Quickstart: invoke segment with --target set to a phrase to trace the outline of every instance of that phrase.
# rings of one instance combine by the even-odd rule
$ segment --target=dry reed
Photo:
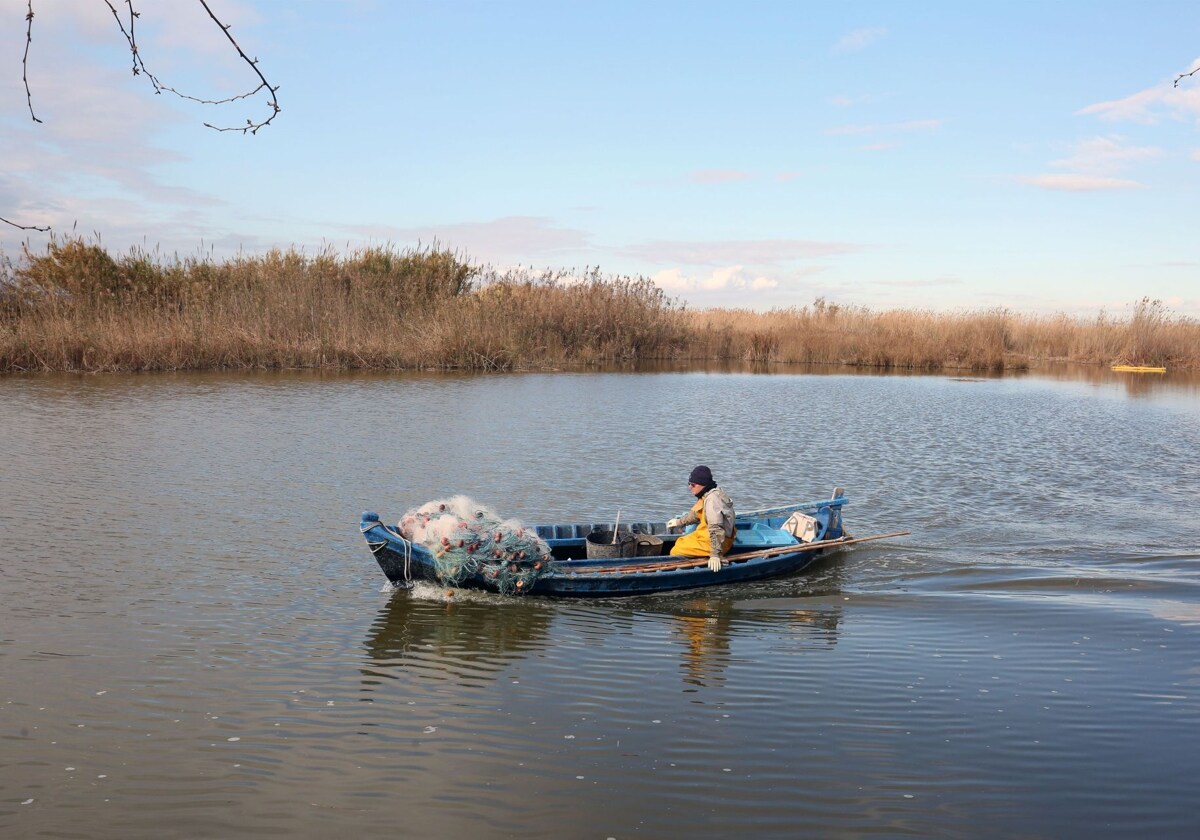
[[[1200,369],[1200,322],[1171,315],[1161,302],[1142,299],[1129,319],[1018,315],[1003,309],[958,313],[900,310],[879,312],[817,300],[810,306],[761,313],[742,310],[687,310],[645,278],[610,277],[593,269],[576,276],[565,272],[498,271],[473,265],[455,253],[438,247],[402,251],[387,247],[311,256],[292,250],[226,260],[163,258],[136,249],[118,257],[80,239],[50,242],[44,254],[25,253],[17,265],[0,260],[0,371],[123,371],[225,368],[358,368],[502,370],[657,361],[729,360],[752,363],[816,363],[927,370],[950,369],[993,371],[1024,368],[1039,360],[1145,364]]]

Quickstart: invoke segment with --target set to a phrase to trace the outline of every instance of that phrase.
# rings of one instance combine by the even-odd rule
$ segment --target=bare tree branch
[[[32,0],[28,0],[27,5],[27,13],[26,17],[27,25],[27,38],[22,63],[22,73],[27,99],[27,104],[33,121],[39,123],[43,122],[36,115],[33,109],[31,93],[28,80],[28,60],[29,50],[32,39],[32,25],[34,14],[32,7]]]
[[[128,45],[132,56],[132,71],[134,75],[144,75],[150,82],[156,94],[168,92],[182,99],[206,105],[221,105],[249,98],[265,90],[267,94],[271,111],[270,116],[258,123],[248,118],[245,126],[221,127],[205,122],[205,126],[218,131],[233,131],[255,134],[261,128],[271,123],[281,110],[277,97],[278,86],[272,86],[258,67],[258,60],[249,58],[230,32],[231,26],[222,22],[213,12],[206,0],[197,0],[212,20],[218,26],[242,59],[260,80],[260,84],[251,90],[222,99],[207,99],[186,94],[164,83],[148,69],[141,55],[137,44],[134,25],[140,14],[134,7],[133,0],[124,0],[128,13],[128,28],[112,0],[104,0]],[[22,63],[22,72],[31,119],[38,123],[42,122],[33,109],[31,92],[28,80],[28,57],[32,40],[33,0],[27,0],[27,37]]]
[[[0,216],[0,221],[15,228],[22,230],[44,232],[48,232],[52,229],[48,226],[40,226],[22,225],[11,221]]]
[[[127,30],[119,13],[111,0],[103,0],[110,10],[129,46],[132,58],[132,71],[134,75],[146,75],[157,95],[165,91],[183,99],[206,105],[226,104],[251,97],[264,90],[268,92],[271,115],[265,120],[258,122],[248,119],[246,126],[219,127],[205,122],[206,127],[219,131],[236,131],[253,134],[271,122],[281,109],[276,96],[277,86],[271,86],[258,67],[257,60],[251,60],[229,32],[231,27],[217,18],[205,0],[197,0],[215,24],[220,28],[242,59],[260,79],[260,84],[251,90],[222,99],[205,99],[187,94],[165,84],[146,67],[138,48],[134,31],[134,21],[141,15],[133,8],[133,0],[125,0],[129,15],[129,24]]]
[[[136,39],[135,24],[141,13],[134,8],[134,0],[123,0],[128,17],[127,25],[113,0],[105,1],[130,49],[133,75],[145,75],[157,95],[166,91],[182,99],[205,105],[221,105],[247,99],[265,91],[271,114],[265,119],[257,122],[248,118],[244,126],[221,127],[205,122],[204,126],[217,131],[256,134],[258,130],[271,123],[281,111],[277,96],[278,86],[271,85],[258,66],[258,58],[250,59],[230,32],[231,26],[222,22],[214,13],[206,0],[197,0],[213,22],[218,26],[241,58],[257,76],[260,82],[254,89],[222,99],[207,99],[186,94],[164,83],[148,69],[141,56]],[[43,123],[34,110],[28,72],[29,55],[32,39],[32,25],[34,17],[33,0],[27,0],[26,29],[26,43],[22,61],[22,74],[30,116],[35,123]],[[50,227],[23,225],[0,217],[0,222],[21,230],[48,232]]]
[[[271,117],[257,124],[248,119],[246,127],[236,128],[221,128],[205,123],[206,126],[219,131],[240,131],[246,133],[256,134],[259,129],[270,123],[281,110],[276,95],[278,87],[272,87],[259,69],[257,59],[251,60],[230,33],[230,25],[223,24],[214,14],[205,0],[198,0],[213,21],[220,27],[241,58],[246,62],[260,79],[261,84],[253,93],[265,87],[268,92],[270,105],[272,109]]]
[[[1185,78],[1195,76],[1200,70],[1200,65],[1198,67],[1189,72],[1181,74],[1175,78],[1173,87],[1178,88],[1181,80]]]

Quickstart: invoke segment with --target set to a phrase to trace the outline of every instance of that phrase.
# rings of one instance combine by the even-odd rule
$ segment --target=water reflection
[[[835,647],[842,611],[839,606],[818,606],[814,601],[824,603],[826,599],[798,598],[765,598],[748,601],[730,601],[717,596],[689,599],[667,616],[672,621],[671,633],[675,643],[681,646],[680,667],[684,684],[698,687],[715,687],[725,684],[725,672],[730,661],[731,639],[734,635],[781,636],[796,644],[789,646],[792,653],[808,648],[829,649]]]
[[[697,686],[718,685],[724,683],[724,673],[730,650],[729,630],[732,610],[721,608],[714,612],[708,611],[691,614],[684,613],[675,617],[674,636],[685,644],[680,661],[684,682]]]
[[[1107,365],[1092,365],[1061,363],[1044,363],[1027,374],[1033,378],[1055,380],[1061,382],[1077,382],[1100,388],[1113,388],[1129,396],[1140,398],[1170,394],[1177,396],[1193,397],[1200,392],[1200,372],[1188,371],[1169,371],[1165,374],[1112,371]]]
[[[61,400],[77,403],[106,399],[137,400],[143,396],[160,402],[165,391],[192,399],[206,398],[250,385],[293,390],[299,387],[326,384],[332,386],[388,384],[398,382],[424,383],[433,386],[480,380],[500,380],[531,375],[527,370],[506,374],[453,371],[407,371],[251,370],[243,371],[184,371],[153,374],[9,374],[4,381],[36,393],[40,401]],[[1192,397],[1200,391],[1200,371],[1168,370],[1164,375],[1114,371],[1107,365],[1041,361],[1029,369],[999,372],[946,369],[938,372],[912,369],[888,369],[830,364],[767,364],[736,361],[680,362],[668,361],[604,366],[589,369],[589,374],[687,374],[736,375],[740,374],[870,378],[946,378],[966,380],[1037,379],[1085,383],[1096,386],[1118,385],[1127,393],[1135,396],[1175,391]],[[553,376],[556,372],[535,372]]]
[[[364,644],[369,666],[362,669],[365,685],[376,685],[380,679],[399,679],[402,671],[426,678],[476,680],[494,679],[511,661],[544,646],[553,618],[553,610],[533,601],[484,596],[464,593],[447,600],[428,586],[420,586],[412,592],[400,590],[394,593],[379,611]]]
[[[367,663],[360,669],[364,689],[370,691],[382,681],[414,677],[476,684],[497,679],[516,661],[560,643],[551,640],[567,633],[583,646],[631,640],[649,627],[678,655],[682,683],[695,688],[718,687],[725,683],[734,636],[786,638],[789,654],[808,649],[830,649],[835,647],[843,610],[825,596],[774,594],[731,600],[728,591],[694,595],[647,609],[629,609],[629,601],[565,602],[550,604],[531,599],[515,600],[464,592],[448,598],[428,587],[410,592],[397,590],[381,607],[363,644]]]

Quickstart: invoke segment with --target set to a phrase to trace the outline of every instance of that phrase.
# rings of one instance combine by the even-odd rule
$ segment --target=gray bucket
[[[586,550],[588,559],[603,559],[635,556],[636,547],[634,535],[627,532],[619,532],[615,544],[613,540],[614,533],[611,529],[606,531],[593,531],[586,536]]]

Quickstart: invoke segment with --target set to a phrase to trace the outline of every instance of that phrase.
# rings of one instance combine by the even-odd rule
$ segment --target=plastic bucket
[[[588,559],[598,559],[628,557],[634,557],[636,548],[634,535],[620,531],[614,544],[614,531],[593,531],[586,536],[586,551]]]
[[[645,534],[638,534],[634,536],[635,552],[635,556],[658,556],[662,554],[664,543],[662,539],[656,536]]]

